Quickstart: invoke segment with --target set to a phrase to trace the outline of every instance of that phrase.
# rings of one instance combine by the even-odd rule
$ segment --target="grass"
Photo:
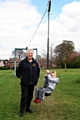
[[[19,107],[20,97],[20,80],[14,76],[14,71],[4,70],[0,70],[0,120],[80,120],[80,69],[67,69],[67,71],[66,71],[63,69],[56,69],[57,73],[57,77],[58,76],[60,80],[59,84],[56,87],[54,91],[51,96],[45,97],[44,101],[41,102],[43,103],[37,104],[36,104],[32,101],[31,107],[34,111],[33,115],[25,112],[23,117],[22,118],[18,116]],[[45,70],[41,70],[40,76],[38,84],[38,86],[42,86],[43,84],[43,78],[45,74]]]

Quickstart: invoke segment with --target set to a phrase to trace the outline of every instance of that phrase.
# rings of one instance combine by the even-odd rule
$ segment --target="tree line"
[[[75,51],[75,47],[73,41],[63,40],[63,42],[62,43],[58,45],[53,49],[53,45],[50,46],[49,57],[49,67],[52,68],[54,66],[58,68],[66,68],[64,69],[69,68],[80,68],[80,52]],[[44,56],[46,59],[46,55],[44,52],[42,56]]]
[[[64,41],[60,44],[58,44],[54,49],[54,46],[52,45],[48,48],[50,48],[49,53],[49,68],[54,68],[52,67],[61,68],[66,68],[64,69],[69,68],[80,68],[80,52],[76,51],[75,48],[73,41],[66,40],[62,40]],[[19,58],[23,58],[27,55],[26,54],[25,52],[21,50],[17,50],[16,57]],[[44,51],[43,50],[41,55],[38,55],[38,59],[44,59],[45,61],[46,62],[47,62],[46,58],[47,60],[47,53]],[[12,51],[13,57],[14,55],[14,51]]]

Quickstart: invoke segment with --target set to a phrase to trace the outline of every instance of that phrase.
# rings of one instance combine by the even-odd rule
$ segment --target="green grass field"
[[[35,111],[34,112],[33,114],[27,113],[25,112],[23,117],[19,117],[18,114],[19,110],[20,94],[21,94],[20,89],[20,80],[14,76],[14,71],[8,70],[0,70],[0,120],[80,120],[80,69],[67,69],[67,71],[66,71],[63,69],[56,69],[57,73],[57,77],[59,77],[60,81],[58,85],[56,87],[51,96],[45,97],[44,101],[41,101],[43,102],[39,104],[35,104],[32,100],[31,108]],[[42,86],[43,84],[43,78],[45,74],[45,70],[41,70],[39,81],[37,86]]]

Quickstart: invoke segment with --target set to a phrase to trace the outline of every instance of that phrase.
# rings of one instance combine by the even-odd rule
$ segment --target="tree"
[[[49,65],[51,69],[53,65],[53,44],[50,44],[50,48],[49,55],[49,60],[50,64]]]
[[[65,71],[66,69],[66,65],[68,57],[72,54],[71,53],[75,52],[74,51],[74,45],[73,41],[63,40],[63,43],[60,44],[56,46],[54,50],[56,57],[57,63],[62,66],[63,61],[65,64]]]
[[[68,68],[80,68],[80,52],[75,52],[72,54],[71,55],[68,60],[67,62]]]
[[[20,58],[21,59],[26,57],[26,53],[22,50],[16,50],[16,58]],[[12,55],[14,56],[15,55],[15,51],[12,51]]]
[[[53,44],[51,43],[49,47],[50,49],[49,49],[49,68],[52,68],[53,65]],[[46,64],[47,64],[47,60],[46,59],[47,59],[47,54],[46,51],[44,49],[41,54],[43,59],[44,58],[46,60]],[[47,66],[47,65],[46,66]]]

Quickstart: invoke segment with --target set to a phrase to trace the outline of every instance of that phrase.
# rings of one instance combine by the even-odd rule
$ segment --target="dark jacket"
[[[32,85],[30,84],[35,85],[37,84],[40,72],[40,70],[38,64],[35,59],[34,60],[33,58],[31,63],[27,60],[27,56],[25,59],[21,61],[16,71],[16,76],[19,78],[21,78],[21,83],[19,84],[24,85]]]

